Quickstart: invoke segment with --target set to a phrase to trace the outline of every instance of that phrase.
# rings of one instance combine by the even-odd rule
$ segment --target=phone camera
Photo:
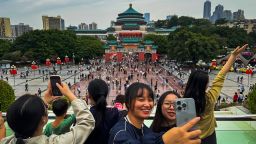
[[[185,104],[184,102],[182,105],[183,108],[187,106],[186,102]]]
[[[181,101],[177,101],[177,105],[181,105]]]
[[[177,108],[179,111],[182,110],[182,107],[178,106]]]

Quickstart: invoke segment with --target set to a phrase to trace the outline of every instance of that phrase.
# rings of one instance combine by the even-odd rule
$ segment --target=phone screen
[[[60,76],[56,75],[52,75],[51,77],[50,75],[50,79],[52,91],[53,96],[62,96],[62,94],[56,84],[57,83],[61,84],[61,81]]]

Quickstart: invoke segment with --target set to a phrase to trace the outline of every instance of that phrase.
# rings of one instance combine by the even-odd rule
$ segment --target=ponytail
[[[95,104],[96,109],[96,113],[95,117],[96,121],[96,127],[104,120],[105,116],[105,112],[107,104],[106,99],[102,94],[96,102],[96,106]]]

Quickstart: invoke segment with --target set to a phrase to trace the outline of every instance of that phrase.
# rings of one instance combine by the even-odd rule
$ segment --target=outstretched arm
[[[231,54],[228,60],[221,70],[220,73],[225,75],[228,71],[229,72],[230,69],[236,59],[237,56],[248,47],[248,44],[246,44],[242,47],[238,46]]]

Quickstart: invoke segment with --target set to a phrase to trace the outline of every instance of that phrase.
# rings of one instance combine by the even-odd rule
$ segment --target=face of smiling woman
[[[151,111],[153,107],[154,103],[153,99],[149,96],[149,94],[148,90],[144,88],[145,89],[142,89],[138,91],[138,96],[134,99],[132,103],[133,103],[133,108],[131,110],[130,115],[131,115],[135,118],[139,120],[143,120],[142,121],[150,116]],[[142,91],[143,90],[143,95],[141,95]]]

